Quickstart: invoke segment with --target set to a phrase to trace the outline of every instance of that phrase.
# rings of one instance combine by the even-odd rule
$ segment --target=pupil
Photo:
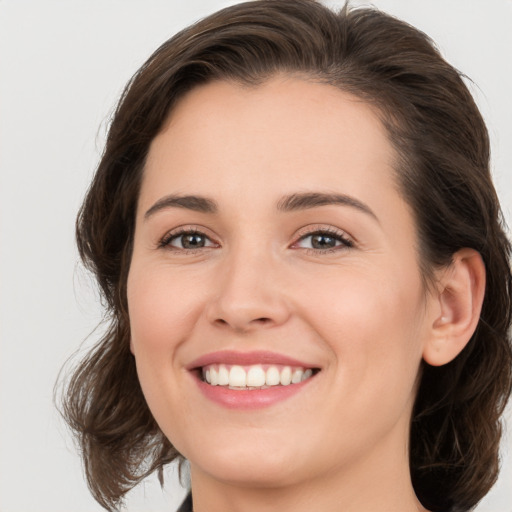
[[[193,248],[204,247],[204,238],[202,235],[194,234],[187,234],[189,235],[184,235],[182,238],[182,246],[185,248]]]
[[[313,235],[312,238],[312,244],[313,248],[319,249],[332,248],[336,246],[336,242],[335,238],[325,235],[319,234],[317,235]]]

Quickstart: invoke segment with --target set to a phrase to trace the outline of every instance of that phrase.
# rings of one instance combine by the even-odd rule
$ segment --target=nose
[[[280,271],[278,262],[270,255],[260,251],[241,250],[224,261],[215,278],[215,289],[207,309],[208,321],[218,327],[228,329],[243,333],[253,330],[281,325],[286,322],[290,315],[290,309],[279,277]]]

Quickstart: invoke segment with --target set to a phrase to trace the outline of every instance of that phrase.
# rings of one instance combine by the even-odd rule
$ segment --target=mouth
[[[240,365],[224,364],[209,364],[198,368],[198,373],[201,380],[205,383],[211,386],[218,386],[237,391],[258,390],[263,390],[280,386],[286,386],[295,385],[310,379],[321,370],[317,368],[311,368],[303,366],[296,366],[273,364],[259,364],[244,366]]]
[[[208,399],[230,409],[254,409],[270,406],[302,392],[306,388],[310,388],[311,381],[316,381],[315,376],[321,371],[320,367],[284,355],[266,351],[256,351],[247,353],[235,351],[220,351],[204,355],[197,359],[186,368],[193,377],[203,395]]]

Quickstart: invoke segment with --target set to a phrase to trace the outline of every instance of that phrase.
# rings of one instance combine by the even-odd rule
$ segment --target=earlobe
[[[430,335],[424,345],[423,358],[429,365],[440,366],[449,363],[461,352],[469,341],[477,326],[480,316],[485,290],[485,266],[479,253],[472,249],[465,248],[454,254],[452,263],[443,271],[439,278],[437,296],[432,298],[438,302],[432,322]]]

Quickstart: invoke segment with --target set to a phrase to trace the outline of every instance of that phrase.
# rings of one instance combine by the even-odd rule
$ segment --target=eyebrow
[[[218,210],[218,204],[213,200],[205,197],[193,195],[188,195],[184,196],[173,194],[164,197],[160,199],[152,206],[147,210],[144,217],[146,219],[161,210],[174,207],[187,209],[202,213],[216,213]]]
[[[279,211],[289,212],[294,211],[307,209],[329,205],[340,205],[352,207],[370,216],[378,221],[376,214],[366,204],[351,196],[343,194],[333,193],[309,192],[304,193],[298,193],[287,196],[283,198],[278,202],[277,207]]]
[[[306,192],[304,193],[295,193],[284,197],[279,200],[277,204],[277,210],[283,212],[288,212],[304,210],[322,206],[333,205],[340,205],[352,207],[370,216],[379,222],[374,212],[364,203],[353,197],[344,194],[315,192]],[[217,203],[212,199],[203,196],[191,195],[183,195],[171,194],[160,199],[146,211],[144,218],[146,219],[161,210],[169,208],[183,208],[202,213],[214,214],[218,212],[219,208]]]

